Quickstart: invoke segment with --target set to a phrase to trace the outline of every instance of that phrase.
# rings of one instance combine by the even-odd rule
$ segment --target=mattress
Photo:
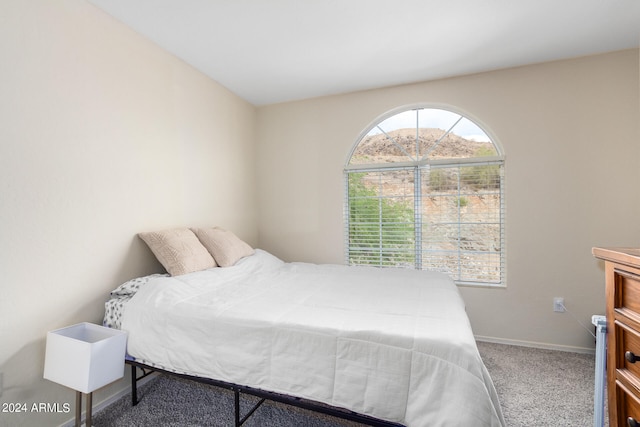
[[[154,275],[114,292],[118,314],[108,313],[104,322],[116,324],[128,332],[128,353],[140,361],[172,371],[229,382],[313,400],[412,427],[472,425],[485,426],[505,426],[495,389],[478,352],[462,299],[455,284],[444,274],[415,270],[286,263],[261,249],[245,258],[232,267],[211,269],[179,276]]]

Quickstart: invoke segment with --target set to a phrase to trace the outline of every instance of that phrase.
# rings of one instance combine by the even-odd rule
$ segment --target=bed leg
[[[132,406],[136,406],[138,404],[137,389],[137,373],[136,371],[137,369],[135,365],[131,365],[131,377],[132,399]]]
[[[239,399],[240,399],[239,395],[239,391],[236,389],[234,389],[234,400],[235,420],[235,427],[239,427],[241,426],[240,415],[240,404]]]
[[[265,398],[260,399],[245,415],[244,417],[241,417],[240,408],[240,390],[233,387],[234,395],[234,401],[235,423],[235,427],[241,427],[266,400]]]

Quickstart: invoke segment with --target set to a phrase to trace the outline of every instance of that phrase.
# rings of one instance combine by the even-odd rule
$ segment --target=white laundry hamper
[[[596,349],[595,372],[594,408],[594,427],[603,427],[605,418],[605,399],[606,369],[606,317],[601,315],[592,315],[592,323],[596,328]]]

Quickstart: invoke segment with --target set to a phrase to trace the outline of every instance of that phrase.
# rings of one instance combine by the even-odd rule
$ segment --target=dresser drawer
[[[633,422],[629,422],[629,417],[640,424],[640,400],[622,384],[617,381],[616,384],[616,394],[618,406],[618,422],[617,426],[623,426],[634,425]]]
[[[615,292],[615,299],[614,308],[619,312],[637,321],[640,320],[640,274],[635,274],[635,272],[627,271],[615,268],[613,274],[614,274]]]
[[[616,369],[625,369],[636,378],[640,385],[640,333],[633,329],[618,321],[615,322],[616,344],[616,354],[620,356],[616,359]]]

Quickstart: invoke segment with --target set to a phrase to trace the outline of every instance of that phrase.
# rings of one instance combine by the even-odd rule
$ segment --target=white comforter
[[[134,357],[168,369],[311,399],[410,426],[500,426],[504,424],[495,390],[478,352],[462,300],[455,285],[445,275],[415,270],[396,270],[283,262],[266,252],[259,250],[232,267],[212,269],[175,277],[156,277],[140,288],[123,310],[122,329],[128,331],[128,352]]]

